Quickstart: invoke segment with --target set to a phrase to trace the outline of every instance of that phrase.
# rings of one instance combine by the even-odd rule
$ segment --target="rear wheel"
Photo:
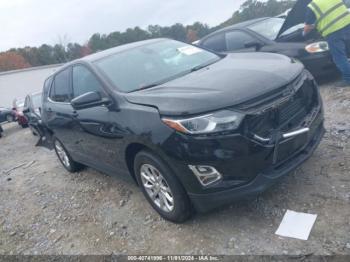
[[[134,168],[137,180],[146,198],[152,206],[163,218],[176,223],[182,223],[191,217],[192,211],[191,203],[185,190],[177,178],[165,163],[158,156],[146,151],[141,151],[135,158]]]
[[[83,167],[84,166],[79,163],[75,162],[70,156],[63,145],[59,140],[55,138],[54,141],[54,148],[57,156],[62,164],[65,168],[67,170],[72,173],[76,172],[82,169]]]

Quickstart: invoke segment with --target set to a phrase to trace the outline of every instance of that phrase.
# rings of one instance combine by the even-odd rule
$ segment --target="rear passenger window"
[[[96,92],[101,93],[102,91],[102,87],[100,83],[93,73],[85,67],[83,66],[79,66],[79,65],[73,67],[73,90],[74,98],[89,92]]]
[[[50,77],[45,81],[43,91],[43,97],[47,97],[49,96],[50,88],[50,87],[52,83],[52,77]]]
[[[50,99],[56,102],[70,102],[72,95],[69,78],[70,73],[70,69],[68,68],[63,71],[59,73],[55,76],[53,84],[51,88],[50,95]]]
[[[208,49],[218,52],[226,51],[226,46],[225,35],[224,33],[220,33],[212,36],[206,39],[202,44],[202,46]]]

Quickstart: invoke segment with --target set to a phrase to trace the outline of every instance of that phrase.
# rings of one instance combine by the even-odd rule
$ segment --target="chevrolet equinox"
[[[248,53],[220,55],[185,43],[166,39],[154,39],[121,46],[97,53],[72,62],[64,66],[47,79],[44,85],[42,117],[59,160],[68,171],[75,172],[87,165],[104,173],[130,179],[136,182],[151,205],[162,217],[174,222],[182,222],[189,218],[194,211],[204,212],[244,197],[258,194],[299,166],[310,157],[320,142],[324,133],[324,120],[322,104],[317,85],[311,75],[300,62],[278,54]]]

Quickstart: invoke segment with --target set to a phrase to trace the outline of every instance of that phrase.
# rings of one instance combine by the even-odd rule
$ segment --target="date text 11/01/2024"
[[[173,256],[128,256],[127,259],[129,261],[219,261],[221,257],[217,256],[206,255],[188,256],[177,256],[171,255]]]

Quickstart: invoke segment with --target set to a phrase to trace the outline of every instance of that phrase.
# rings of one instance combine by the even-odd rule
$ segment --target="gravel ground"
[[[320,87],[325,104],[327,133],[322,143],[312,158],[284,180],[256,199],[234,203],[230,206],[209,214],[197,215],[193,220],[181,225],[172,224],[160,218],[147,203],[142,194],[135,185],[109,177],[91,169],[73,175],[65,171],[53,152],[34,146],[37,140],[28,129],[24,130],[15,124],[4,125],[4,136],[0,141],[0,254],[179,254],[262,254],[266,255],[283,254],[297,255],[304,254],[330,255],[335,254],[350,254],[350,89],[339,89],[326,84]],[[308,241],[278,237],[275,233],[287,209],[319,215]]]

